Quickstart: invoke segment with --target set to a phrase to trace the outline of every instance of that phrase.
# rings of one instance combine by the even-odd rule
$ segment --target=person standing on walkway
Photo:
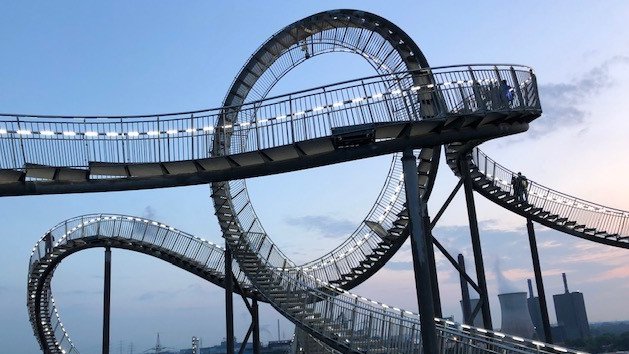
[[[528,180],[525,176],[520,173],[522,172],[518,172],[518,177],[517,177],[519,185],[520,199],[520,201],[524,202],[528,202]]]

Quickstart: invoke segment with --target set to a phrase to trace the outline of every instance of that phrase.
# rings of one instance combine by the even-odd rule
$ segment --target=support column
[[[102,347],[102,354],[109,354],[110,330],[110,302],[111,280],[111,251],[110,247],[106,247],[105,251],[104,268],[104,287],[103,298],[104,296],[103,305],[103,324]]]
[[[534,272],[536,283],[542,321],[545,339],[546,343],[553,343],[548,313],[547,305],[540,264],[534,229],[534,226],[531,220],[527,218],[527,228]]]
[[[461,270],[459,274],[462,298],[462,301],[463,323],[469,325],[473,325],[473,320],[471,317],[471,306],[468,286],[467,281],[464,276],[465,270],[465,266],[464,257],[462,254],[458,254],[458,262],[460,270]]]
[[[253,354],[260,354],[261,347],[260,340],[260,335],[259,316],[258,303],[255,297],[252,301],[252,310],[253,336]]]
[[[478,281],[478,285],[481,291],[480,298],[482,305],[481,306],[484,327],[489,330],[493,330],[489,305],[489,300],[485,275],[483,258],[475,206],[471,176],[469,172],[469,164],[467,160],[461,159],[459,168],[462,174],[464,181],[464,189],[467,207],[470,230],[473,251],[474,255],[475,267]]]
[[[425,205],[419,196],[418,181],[416,159],[411,148],[403,152],[402,162],[407,204],[411,229],[411,240],[416,289],[420,316],[420,321],[423,353],[438,353],[439,351],[437,343],[435,319],[435,313],[427,247],[426,248],[428,234],[423,217],[425,214]]]
[[[432,293],[433,298],[435,313],[435,317],[442,318],[442,311],[441,306],[437,272],[432,232],[431,231],[431,223],[429,215],[426,210],[423,217],[424,221],[424,229],[426,232],[426,239],[425,237],[427,254],[428,258]]]
[[[227,354],[234,354],[235,352],[234,334],[233,311],[233,290],[232,255],[229,246],[226,241],[224,254],[225,260],[225,291],[226,313],[226,337]]]

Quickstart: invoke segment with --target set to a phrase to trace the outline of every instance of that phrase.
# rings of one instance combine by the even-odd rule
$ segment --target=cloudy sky
[[[544,113],[526,133],[486,143],[481,148],[502,164],[552,188],[612,207],[629,210],[627,131],[629,127],[625,106],[629,93],[629,38],[626,27],[629,5],[625,2],[566,1],[490,2],[312,2],[307,4],[282,2],[235,3],[143,1],[0,3],[0,111],[15,113],[80,114],[135,114],[191,110],[218,106],[241,65],[260,44],[283,26],[315,12],[336,8],[359,8],[385,16],[412,36],[433,66],[475,63],[517,63],[533,66],[538,76]],[[3,352],[22,354],[39,352],[28,321],[25,300],[27,262],[32,245],[48,228],[65,219],[86,213],[107,212],[151,217],[212,241],[221,242],[206,185],[159,190],[54,196],[0,198],[1,241],[0,258],[0,343]],[[367,213],[384,180],[391,156],[383,157],[247,181],[255,207],[269,235],[296,261],[305,261],[321,255],[343,240]],[[177,348],[188,347],[192,336],[202,337],[204,345],[215,344],[224,337],[224,296],[221,289],[148,256],[113,250],[112,343],[114,354],[133,343],[136,352],[150,347],[159,331],[164,345]],[[629,251],[594,244],[536,226],[547,295],[562,292],[561,272],[567,272],[571,290],[583,291],[590,321],[629,320],[626,298],[629,294]],[[64,323],[81,351],[88,353],[100,351],[103,250],[90,250],[71,256],[58,267],[52,284]],[[507,290],[523,290],[532,272],[524,220],[476,196],[495,327],[499,327],[497,267],[501,269]],[[337,54],[313,58],[286,76],[273,93],[279,93],[372,74],[368,65],[355,56]],[[355,290],[362,295],[411,310],[417,310],[411,267],[411,251],[406,244],[386,268]],[[463,197],[459,194],[434,232],[452,254],[463,253],[472,261]],[[438,254],[443,312],[460,320],[458,277]],[[433,215],[457,182],[444,164],[428,207]],[[262,311],[263,340],[276,339],[278,314],[266,307]],[[244,334],[249,323],[243,305],[236,304],[237,333]],[[293,335],[289,322],[281,320],[281,337]]]

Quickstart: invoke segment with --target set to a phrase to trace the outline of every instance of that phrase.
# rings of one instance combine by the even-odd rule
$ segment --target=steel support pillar
[[[411,148],[403,152],[402,162],[407,204],[411,229],[411,240],[414,270],[416,288],[420,318],[423,353],[439,353],[436,334],[435,313],[428,254],[426,244],[431,241],[427,239],[429,234],[424,221],[424,216],[426,212],[425,205],[419,195],[418,179],[417,172],[416,158]]]
[[[251,310],[253,329],[253,354],[260,354],[261,348],[260,337],[259,314],[258,303],[255,297],[252,301],[252,312]]]
[[[431,231],[431,221],[426,210],[423,217],[424,221],[424,229],[426,233],[426,238],[425,238],[427,254],[428,258],[432,293],[434,305],[435,313],[435,317],[442,318],[442,311],[441,306],[437,272],[432,232]]]
[[[232,269],[232,255],[229,246],[226,241],[224,254],[225,260],[225,291],[226,313],[226,354],[235,354],[234,332],[233,311],[233,284]]]
[[[458,261],[459,267],[462,272],[463,273],[459,273],[460,282],[462,298],[461,302],[463,315],[463,324],[473,325],[473,320],[471,317],[471,305],[470,301],[469,290],[466,278],[462,275],[465,273],[465,266],[464,257],[462,254],[458,254]]]
[[[103,323],[102,346],[102,354],[109,354],[110,350],[110,303],[111,281],[111,251],[110,247],[106,247],[105,251],[104,268],[104,280],[103,303]]]
[[[485,329],[492,330],[493,328],[491,318],[489,303],[489,299],[485,274],[480,237],[474,200],[472,182],[470,174],[469,163],[467,159],[461,159],[459,168],[462,174],[465,196],[467,207],[470,231],[478,284],[481,291],[480,296],[481,301],[483,322]]]
[[[531,220],[527,218],[527,228],[531,253],[536,283],[543,328],[546,343],[553,343],[548,313],[545,293],[541,271],[541,269],[535,235],[534,226]]]

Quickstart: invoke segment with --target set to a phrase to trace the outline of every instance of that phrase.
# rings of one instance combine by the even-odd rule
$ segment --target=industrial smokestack
[[[564,285],[565,293],[568,294],[569,292],[567,281],[566,273],[562,273],[562,276]]]
[[[529,298],[534,298],[532,283],[531,279],[527,279],[528,288],[529,292]]]
[[[529,312],[526,296],[526,292],[516,292],[512,293],[498,294],[500,304],[502,317],[501,330],[502,332],[526,338],[533,338],[534,328]]]

